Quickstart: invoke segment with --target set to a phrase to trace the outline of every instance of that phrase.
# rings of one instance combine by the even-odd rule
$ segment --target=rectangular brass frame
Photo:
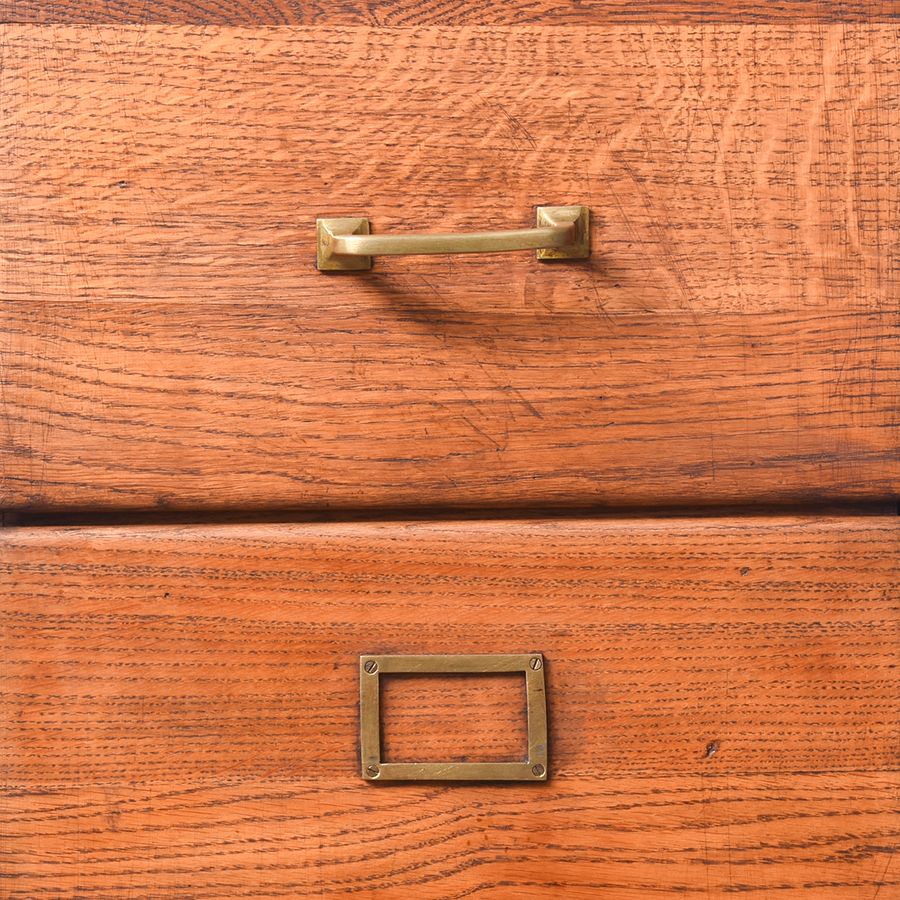
[[[546,781],[548,765],[547,722],[543,656],[539,653],[526,654],[454,655],[365,655],[360,657],[360,717],[362,777],[371,782],[402,781]],[[526,688],[528,761],[495,762],[393,763],[381,760],[380,674],[485,674],[500,673],[524,673]]]

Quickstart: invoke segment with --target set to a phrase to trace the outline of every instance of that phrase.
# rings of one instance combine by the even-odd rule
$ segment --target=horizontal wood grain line
[[[0,22],[42,24],[160,24],[261,26],[276,25],[344,25],[353,24],[389,26],[526,25],[577,25],[628,24],[813,22],[817,23],[897,21],[900,15],[896,0],[782,0],[766,4],[751,0],[647,0],[641,3],[611,0],[586,4],[575,0],[509,0],[503,3],[487,3],[470,0],[451,4],[430,0],[338,0],[228,0],[193,2],[182,0],[3,0],[0,4]]]

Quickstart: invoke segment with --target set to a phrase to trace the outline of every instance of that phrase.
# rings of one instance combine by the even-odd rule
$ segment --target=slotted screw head
[[[542,668],[542,661],[540,657],[535,657],[530,660],[529,665],[532,670],[538,670]]]
[[[371,674],[377,671],[378,666],[376,661],[372,660],[367,660],[364,665],[364,669],[367,673]]]

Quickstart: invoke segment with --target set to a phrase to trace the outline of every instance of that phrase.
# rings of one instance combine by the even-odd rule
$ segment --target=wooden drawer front
[[[451,6],[422,4],[416,0],[342,0],[336,3],[316,2],[297,3],[290,0],[222,0],[218,2],[186,4],[178,0],[159,0],[149,5],[140,0],[120,0],[113,5],[103,0],[0,0],[0,22],[101,24],[130,23],[144,26],[153,23],[254,26],[281,25],[371,25],[374,19],[384,26],[487,25],[564,25],[700,23],[759,24],[778,22],[893,22],[897,12],[892,0],[818,0],[814,5],[805,0],[782,0],[777,4],[763,4],[755,0],[650,0],[638,4],[628,0],[607,0],[603,3],[585,3],[581,0],[509,0],[501,4],[486,4],[473,0],[464,0]]]
[[[356,893],[381,897],[633,896],[778,890],[779,896],[850,898],[896,893],[900,881],[888,864],[895,825],[897,705],[896,519],[701,521],[412,524],[174,528],[11,530],[2,533],[4,847],[7,896],[267,896]],[[483,653],[535,650],[545,653],[550,715],[550,780],[543,785],[371,785],[359,776],[357,706],[360,653]],[[392,732],[405,740],[429,735],[420,718]],[[501,735],[516,717],[505,702],[494,711]]]
[[[897,493],[897,277],[891,261],[899,236],[895,183],[900,114],[900,47],[895,26],[715,27],[532,27],[389,29],[363,26],[259,30],[180,27],[101,28],[10,26],[4,32],[4,94],[10,138],[0,314],[4,393],[2,501],[5,508],[171,508],[663,504],[881,498]],[[540,265],[530,253],[493,256],[379,258],[372,273],[328,276],[314,270],[314,219],[327,215],[368,215],[378,231],[526,227],[544,203],[586,203],[592,211],[594,256],[586,263]]]

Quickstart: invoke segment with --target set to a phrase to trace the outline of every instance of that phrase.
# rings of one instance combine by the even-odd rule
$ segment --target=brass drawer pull
[[[539,653],[525,654],[447,655],[406,656],[402,655],[367,655],[360,657],[360,717],[362,777],[369,782],[404,781],[546,781],[548,764],[547,720],[543,656]],[[503,762],[475,762],[393,763],[382,759],[380,697],[380,675],[413,674],[448,674],[522,673],[525,677],[528,753],[527,760]]]
[[[586,206],[537,206],[536,228],[486,232],[439,234],[422,233],[371,235],[368,218],[317,218],[317,269],[325,271],[365,270],[371,268],[373,257],[379,255],[421,255],[459,253],[488,253],[535,249],[539,260],[562,259],[580,259],[589,257],[589,212]]]

